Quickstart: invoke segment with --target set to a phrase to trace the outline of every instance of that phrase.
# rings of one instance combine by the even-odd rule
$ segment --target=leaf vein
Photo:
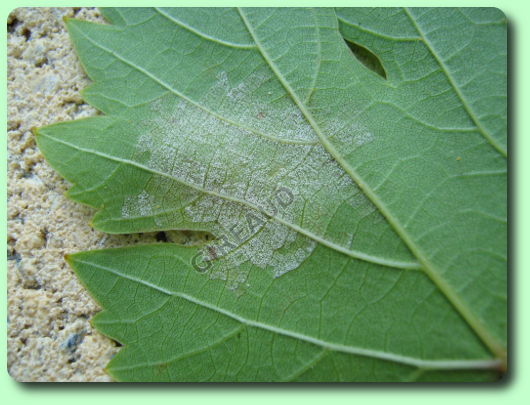
[[[427,369],[438,369],[442,370],[463,369],[494,369],[499,367],[500,363],[500,359],[476,359],[454,360],[428,360],[387,352],[340,344],[331,343],[296,332],[262,322],[248,319],[228,310],[201,300],[185,293],[170,290],[148,281],[121,272],[109,267],[103,266],[98,264],[76,259],[75,262],[96,268],[100,270],[105,271],[130,281],[135,282],[162,293],[168,295],[183,299],[189,302],[221,314],[227,317],[237,321],[246,326],[253,327],[307,342],[324,348],[327,350],[368,357],[415,366]],[[174,256],[175,259],[182,262],[185,266],[189,266],[180,257]]]

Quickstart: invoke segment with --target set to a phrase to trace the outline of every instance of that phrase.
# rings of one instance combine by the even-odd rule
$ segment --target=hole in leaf
[[[349,48],[358,61],[359,61],[366,67],[385,79],[387,78],[386,73],[378,57],[369,50],[359,45],[344,39]]]

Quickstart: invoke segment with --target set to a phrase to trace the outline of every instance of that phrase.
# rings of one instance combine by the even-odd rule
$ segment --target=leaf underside
[[[105,115],[43,127],[36,131],[38,145],[51,165],[73,184],[68,194],[72,199],[99,209],[91,224],[108,233],[190,230],[211,232],[216,239],[203,246],[187,247],[171,243],[76,253],[67,259],[84,285],[104,309],[92,321],[101,332],[125,345],[106,367],[113,379],[124,381],[494,381],[506,370],[507,324],[506,19],[498,9],[392,9],[388,8],[304,9],[178,9],[117,8],[101,10],[111,25],[100,25],[73,19],[65,21],[81,62],[93,83],[83,91],[83,98]]]

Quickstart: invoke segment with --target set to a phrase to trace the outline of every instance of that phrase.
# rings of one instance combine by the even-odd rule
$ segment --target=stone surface
[[[31,128],[66,120],[76,119],[97,114],[96,110],[84,103],[78,92],[89,83],[74,52],[63,22],[63,17],[74,17],[97,22],[104,22],[97,9],[86,8],[20,8],[14,10],[8,18],[8,285],[8,371],[16,381],[111,381],[102,369],[119,349],[118,344],[105,337],[92,328],[88,321],[100,309],[80,284],[64,260],[64,254],[96,248],[120,246],[162,240],[156,234],[130,235],[107,235],[91,229],[88,223],[94,211],[67,199],[64,194],[69,185],[49,167],[36,147]]]

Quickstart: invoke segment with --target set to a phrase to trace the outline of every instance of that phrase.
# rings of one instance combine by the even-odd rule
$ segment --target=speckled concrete
[[[69,200],[63,195],[69,185],[49,167],[36,147],[31,128],[66,120],[95,115],[96,111],[82,101],[78,92],[89,83],[72,48],[62,20],[65,16],[100,22],[104,21],[96,9],[74,8],[20,8],[13,11],[8,20],[8,307],[8,369],[11,376],[18,381],[111,381],[102,369],[119,349],[118,344],[103,336],[91,327],[89,320],[100,309],[83,288],[63,259],[64,254],[91,249],[157,241],[155,234],[112,236],[91,229],[87,224],[94,211]]]

